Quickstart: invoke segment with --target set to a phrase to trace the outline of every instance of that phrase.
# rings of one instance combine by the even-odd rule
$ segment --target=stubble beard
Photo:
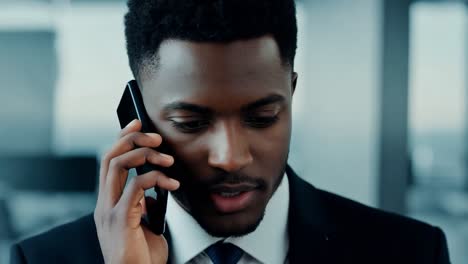
[[[256,230],[262,221],[265,215],[265,211],[268,204],[281,183],[285,174],[287,163],[287,157],[283,167],[280,172],[280,175],[277,175],[276,180],[273,185],[272,192],[268,198],[268,200],[263,209],[259,217],[254,221],[240,228],[232,228],[229,230],[224,230],[223,228],[215,227],[211,226],[203,220],[202,213],[197,210],[190,210],[186,205],[190,204],[186,195],[184,195],[182,191],[176,191],[172,193],[177,203],[196,220],[197,223],[210,235],[214,237],[239,237],[244,236],[253,232]]]

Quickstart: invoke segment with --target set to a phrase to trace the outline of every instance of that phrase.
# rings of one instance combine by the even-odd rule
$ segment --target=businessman
[[[292,100],[298,75],[294,70],[297,35],[296,15],[294,0],[130,0],[125,18],[125,30],[130,67],[141,90],[146,111],[158,133],[142,133],[140,121],[134,121],[122,130],[120,137],[102,159],[100,173],[98,198],[94,214],[85,217],[14,245],[12,249],[12,263],[281,263],[449,263],[445,237],[439,228],[414,220],[381,211],[315,188],[301,179],[287,164],[291,136]],[[154,235],[140,219],[150,205],[144,201],[144,191],[156,186],[171,191],[168,203],[167,228],[163,236]],[[153,171],[127,180],[129,169],[150,163],[167,169]],[[157,151],[161,143],[170,146],[170,152]]]

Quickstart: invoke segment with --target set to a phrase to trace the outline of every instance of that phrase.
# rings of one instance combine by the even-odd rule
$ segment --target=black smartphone
[[[136,81],[132,79],[126,86],[121,100],[117,109],[117,113],[121,128],[123,128],[135,119],[139,119],[142,124],[141,132],[146,133],[156,133],[156,129],[148,116],[145,108],[140,90]],[[149,190],[145,191],[146,212],[147,212],[143,218],[144,224],[153,232],[159,235],[164,233],[165,227],[165,217],[167,205],[168,191],[155,187],[154,190]],[[158,170],[164,172],[164,168],[152,164],[148,164],[135,168],[138,176],[153,170]],[[157,149],[162,152],[160,147]]]

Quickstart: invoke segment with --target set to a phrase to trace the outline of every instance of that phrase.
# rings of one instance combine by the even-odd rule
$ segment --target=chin
[[[263,219],[265,210],[264,210],[259,213],[253,214],[248,212],[244,213],[233,214],[225,215],[211,215],[211,217],[194,217],[199,224],[206,232],[212,236],[217,237],[228,237],[232,236],[237,237],[243,236],[255,231]]]

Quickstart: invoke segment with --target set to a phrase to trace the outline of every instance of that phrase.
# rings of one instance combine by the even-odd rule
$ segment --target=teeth
[[[242,192],[223,192],[219,193],[222,197],[233,197],[238,195]]]

